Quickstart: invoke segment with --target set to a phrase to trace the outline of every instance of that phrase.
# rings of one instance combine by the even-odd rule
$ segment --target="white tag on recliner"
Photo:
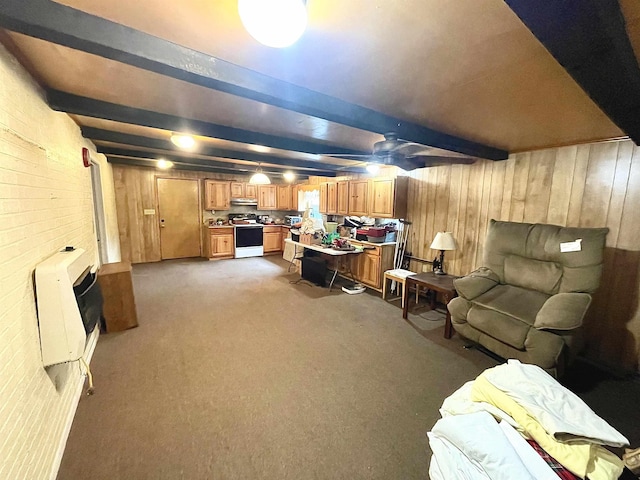
[[[581,251],[581,245],[582,239],[577,239],[577,240],[570,242],[566,242],[560,243],[560,251],[563,253],[570,252]]]

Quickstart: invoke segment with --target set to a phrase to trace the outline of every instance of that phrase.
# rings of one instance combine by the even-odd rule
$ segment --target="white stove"
[[[245,258],[250,257],[263,256],[264,252],[263,243],[263,225],[257,222],[255,218],[242,218],[234,221],[235,254],[235,258]]]

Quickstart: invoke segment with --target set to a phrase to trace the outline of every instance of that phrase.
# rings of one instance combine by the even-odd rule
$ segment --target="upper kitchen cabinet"
[[[338,203],[337,182],[326,182],[321,184],[320,185],[320,212],[327,214],[338,214],[338,209],[337,205]]]
[[[372,191],[370,203],[370,216],[377,218],[406,218],[407,206],[408,185],[409,177],[398,177],[394,179],[390,178],[375,178],[371,180],[371,187]]]
[[[257,187],[258,186],[242,182],[231,182],[230,188],[231,190],[231,198],[236,199],[244,198],[253,199],[257,198]]]
[[[230,203],[231,193],[230,182],[226,181],[205,180],[205,210],[228,210],[230,207]]]
[[[277,185],[258,185],[258,210],[277,210]]]
[[[294,209],[293,206],[292,189],[291,185],[277,185],[277,210],[289,211]]]
[[[328,213],[327,210],[327,192],[328,188],[327,187],[328,183],[321,183],[320,186],[319,209],[320,213]]]
[[[337,214],[342,215],[349,215],[349,181],[341,181],[337,183]]]
[[[348,207],[348,213],[351,215],[369,215],[369,180],[357,180],[349,182]]]

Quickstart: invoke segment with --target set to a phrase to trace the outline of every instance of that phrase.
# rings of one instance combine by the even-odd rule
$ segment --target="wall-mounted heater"
[[[47,366],[65,362],[80,360],[85,351],[88,334],[92,332],[101,318],[103,301],[97,281],[97,272],[91,272],[91,258],[84,249],[68,247],[37,265],[35,275],[38,317],[43,365]]]

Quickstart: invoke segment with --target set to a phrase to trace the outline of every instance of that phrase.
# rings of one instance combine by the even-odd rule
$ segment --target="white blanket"
[[[533,480],[537,479],[529,471],[493,417],[488,412],[478,412],[464,415],[451,416],[439,420],[428,434],[431,448],[437,460],[434,468],[430,473],[432,480],[445,479],[457,479],[482,480],[486,479],[499,480]]]
[[[545,430],[559,441],[569,443],[573,440],[587,441],[597,444],[621,447],[629,445],[628,440],[594,412],[576,395],[561,385],[552,377],[538,366],[522,363],[512,359],[507,363],[487,370],[481,374],[493,385],[506,394],[527,410],[527,412],[541,424]]]

